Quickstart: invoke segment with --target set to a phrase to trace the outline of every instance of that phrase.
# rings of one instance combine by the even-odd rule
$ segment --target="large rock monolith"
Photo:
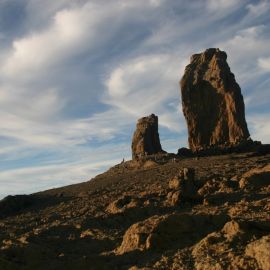
[[[250,136],[245,118],[245,110],[243,98],[240,88],[226,60],[227,56],[225,52],[215,48],[211,48],[202,53],[191,55],[190,64],[186,67],[184,75],[180,81],[182,98],[182,104],[183,112],[187,122],[189,138],[189,147],[193,152],[206,149],[213,146],[220,146],[224,147],[229,146],[236,145],[247,140]]]
[[[137,123],[136,129],[133,136],[132,143],[132,158],[134,159],[149,155],[165,152],[162,149],[160,142],[158,130],[158,118],[156,115],[152,114],[150,116],[144,117],[139,119]]]

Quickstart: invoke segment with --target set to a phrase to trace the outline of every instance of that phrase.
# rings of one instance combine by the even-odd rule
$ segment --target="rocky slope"
[[[34,194],[29,196],[9,197],[0,202],[0,246],[0,269],[28,269],[144,269],[269,269],[270,225],[270,197],[270,154],[246,153],[244,154],[231,154],[220,156],[183,158],[166,154],[137,161],[129,161],[118,165],[88,182]]]

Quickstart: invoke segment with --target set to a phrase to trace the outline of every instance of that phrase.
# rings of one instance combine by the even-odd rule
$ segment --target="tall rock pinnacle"
[[[133,136],[132,143],[132,157],[133,159],[137,157],[159,153],[164,152],[161,147],[158,130],[158,118],[156,115],[152,114],[150,116],[144,117],[139,119],[137,123],[136,129]]]
[[[234,74],[231,72],[226,60],[227,56],[225,52],[215,48],[211,48],[202,53],[191,56],[190,64],[186,66],[185,72],[180,82],[181,88],[183,112],[187,122],[189,139],[189,145],[192,151],[195,151],[209,148],[211,146],[221,146],[232,145],[246,140],[250,137],[245,118],[245,110],[243,98],[240,87],[235,80]]]

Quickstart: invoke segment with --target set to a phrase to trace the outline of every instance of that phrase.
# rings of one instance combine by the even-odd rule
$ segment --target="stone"
[[[215,48],[211,48],[200,54],[195,54],[191,57],[190,64],[186,66],[185,72],[180,83],[181,87],[182,103],[183,112],[188,126],[189,144],[190,149],[195,152],[213,147],[226,147],[250,140],[250,136],[245,118],[245,107],[241,90],[235,79],[234,75],[230,70],[227,60],[227,56],[225,52]]]
[[[5,199],[0,200],[0,218],[3,217],[11,216],[17,214],[21,211],[25,209],[30,207],[36,203],[36,199],[34,196],[28,195],[13,195],[15,196],[10,195],[4,198]]]
[[[118,199],[112,202],[107,206],[106,211],[107,212],[111,214],[117,214],[122,213],[126,210],[130,208],[134,208],[138,206],[138,205],[137,201],[133,198],[125,195]]]
[[[170,180],[168,186],[169,184],[169,188],[171,189],[175,189],[176,190],[180,188],[181,182],[181,178],[177,176],[176,176]]]
[[[189,149],[185,147],[181,147],[183,148],[178,149],[177,155],[179,156],[186,157],[191,157],[193,156],[193,152]]]
[[[183,174],[184,180],[186,180],[190,182],[193,182],[195,177],[195,170],[192,168],[184,168],[183,170]]]
[[[260,269],[254,259],[251,258],[244,255],[242,250],[239,247],[239,243],[244,243],[236,239],[227,239],[222,232],[217,231],[207,235],[207,236],[193,246],[192,251],[192,256],[194,263],[194,267],[189,269],[204,270],[219,270],[232,269],[230,270],[239,269],[247,270],[251,269],[258,270]],[[226,257],[222,255],[226,253]]]
[[[184,168],[179,171],[178,175],[177,175],[170,180],[168,184],[170,190],[174,190],[168,193],[167,197],[167,201],[168,201],[170,205],[175,206],[182,202],[199,199],[198,198],[197,189],[194,181],[195,179],[195,170],[192,168]]]
[[[270,251],[269,253],[270,247],[270,235],[268,235],[263,237],[258,240],[254,241],[247,245],[245,253],[249,256],[256,259],[257,262],[261,270],[269,270],[270,268]]]
[[[183,199],[181,195],[182,195],[180,191],[178,190],[179,191],[169,192],[167,198],[169,202],[172,206],[176,206],[180,204]]]
[[[153,216],[143,221],[134,224],[125,232],[121,246],[116,250],[116,254],[120,255],[137,250],[141,251],[150,250],[155,251],[173,247],[175,245],[179,248],[190,246],[203,236],[224,225],[228,218],[228,217],[224,215],[220,216],[204,215],[174,214],[167,214],[169,215],[157,216]]]
[[[116,250],[116,254],[122,254],[136,250],[140,250],[141,251],[146,250],[146,244],[148,236],[153,232],[155,228],[158,224],[163,218],[164,217],[154,216],[144,221],[139,222],[134,224],[125,232],[121,246]]]
[[[239,187],[243,189],[244,188],[259,188],[270,185],[270,165],[266,165],[265,167],[252,169],[247,172],[243,174],[241,179],[239,182]]]
[[[146,169],[148,168],[152,168],[158,166],[158,163],[152,160],[148,160],[146,161],[145,161],[142,167]]]
[[[230,220],[232,221],[227,222],[224,226],[222,230],[222,231],[226,236],[228,239],[232,239],[235,237],[240,236],[247,232],[249,228],[248,223],[244,221],[240,220],[242,221]]]
[[[158,128],[158,118],[156,115],[152,114],[150,116],[144,117],[139,119],[137,123],[136,129],[133,135],[132,144],[132,157],[133,159],[140,158],[144,156],[156,154],[160,153],[164,153],[161,146],[159,137]]]

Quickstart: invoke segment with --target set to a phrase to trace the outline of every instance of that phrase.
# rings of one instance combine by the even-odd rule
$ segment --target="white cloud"
[[[263,70],[267,72],[269,72],[270,70],[270,57],[266,58],[259,58],[258,61],[258,66]]]
[[[129,144],[123,143],[107,143],[100,146],[76,147],[66,144],[64,148],[55,148],[56,153],[51,155],[46,161],[41,164],[38,163],[16,168],[1,168],[0,173],[0,199],[8,194],[29,193],[50,188],[59,187],[64,185],[77,183],[88,180],[99,173],[103,172],[112,166],[121,162],[123,158],[128,159],[130,158],[130,148]],[[16,153],[18,149],[14,149]],[[58,152],[60,149],[61,153]]]
[[[106,83],[108,92],[104,99],[104,102],[119,109],[123,113],[138,117],[141,117],[148,114],[155,113],[160,116],[160,125],[177,132],[181,131],[179,122],[180,117],[175,110],[176,116],[171,112],[166,107],[172,100],[178,104],[179,98],[179,89],[178,80],[181,68],[181,63],[179,58],[172,55],[160,54],[142,56],[130,60],[120,66],[113,69]]]
[[[127,88],[123,81],[124,73],[125,73],[123,69],[123,68],[120,67],[115,70],[114,70],[106,84],[108,88],[109,94],[111,96],[118,97],[122,97],[129,93],[129,88]]]
[[[249,115],[247,120],[250,127],[251,127],[251,131],[250,129],[252,139],[256,140],[261,141],[264,143],[270,143],[270,128],[269,124],[270,114],[268,113],[259,113],[261,114],[256,113],[258,114],[253,114]]]
[[[247,28],[239,30],[233,37],[228,40],[224,42],[225,41],[219,43],[220,47],[230,51],[230,55],[232,55],[232,61],[240,61],[240,59],[244,59],[247,55],[253,57],[259,55],[258,51],[259,53],[265,53],[266,49],[266,45],[264,42],[264,35],[263,33],[265,29],[265,25],[257,25],[259,26],[254,26]]]
[[[40,69],[46,69],[58,63],[59,64],[66,58],[72,57],[76,52],[76,48],[83,46],[87,40],[92,37],[94,42],[95,26],[100,20],[98,14],[92,13],[92,16],[88,16],[93,8],[91,5],[87,5],[80,8],[67,10],[62,10],[57,12],[49,28],[40,33],[33,33],[26,37],[14,41],[12,50],[1,70],[4,75],[11,76],[31,76],[29,77],[36,76],[40,71]],[[88,42],[87,46],[91,46],[92,44]]]
[[[51,123],[44,123],[36,121],[33,121],[10,114],[2,114],[0,117],[1,124],[0,131],[1,136],[15,139],[22,142],[24,144],[26,143],[30,146],[45,148],[50,147],[65,147],[65,145],[72,145],[72,146],[86,143],[94,138],[98,138],[101,140],[108,140],[113,138],[114,134],[119,133],[119,130],[128,122],[122,121],[123,115],[114,111],[113,112],[107,111],[109,112],[96,114],[88,118],[82,119],[66,120],[62,119]]]
[[[1,73],[9,77],[18,76],[30,78],[44,72],[48,69],[61,64],[65,61],[84,52],[94,48],[99,45],[104,43],[112,37],[115,32],[121,28],[126,20],[137,20],[135,14],[141,14],[147,15],[148,11],[156,8],[160,5],[161,1],[143,1],[143,6],[141,1],[136,1],[124,2],[119,0],[105,5],[99,4],[93,1],[90,1],[80,6],[69,5],[70,7],[57,11],[52,20],[47,28],[40,32],[33,32],[26,36],[15,40],[12,45],[12,49],[1,69]],[[141,19],[145,18],[140,15]]]
[[[254,16],[259,16],[269,11],[270,8],[270,4],[268,0],[262,0],[260,1],[256,4],[248,4],[246,7],[251,15]]]
[[[241,2],[238,0],[207,0],[206,3],[207,8],[212,11],[216,11],[218,10],[223,12],[227,9],[231,9],[237,7],[237,5]]]
[[[46,189],[59,187],[64,185],[73,184],[84,181],[88,180],[92,177],[113,165],[120,163],[120,157],[117,159],[113,159],[96,162],[95,164],[91,159],[89,163],[85,163],[75,164],[69,163],[52,165],[33,167],[27,167],[19,169],[13,169],[0,172],[0,182],[1,186],[0,199],[7,194],[20,194],[31,193],[41,189]]]
[[[146,14],[160,5],[162,1],[146,1],[142,7],[142,1],[121,2],[121,1],[108,3],[104,6],[97,1],[93,1],[79,4],[74,1],[62,1],[57,4],[50,3],[46,8],[47,15],[56,12],[50,20],[49,24],[40,31],[36,31],[14,40],[10,52],[6,55],[0,70],[0,94],[1,114],[0,131],[2,136],[20,141],[36,147],[46,147],[54,145],[63,145],[67,143],[72,145],[84,143],[95,137],[111,139],[115,133],[119,132],[120,125],[123,126],[126,121],[122,124],[112,125],[112,114],[115,120],[124,118],[120,112],[110,111],[103,113],[93,113],[89,116],[67,119],[63,116],[71,101],[66,89],[57,86],[62,78],[55,78],[51,83],[47,82],[57,70],[65,68],[66,63],[73,57],[79,55],[84,51],[92,52],[96,45],[106,43],[124,24],[126,20],[138,20],[137,12]],[[41,5],[40,1],[34,3],[30,1],[27,6],[28,10],[40,12]],[[90,89],[93,98],[97,99],[97,93],[100,89]],[[69,77],[74,74],[65,74],[61,76]],[[112,82],[116,87],[117,78]],[[121,90],[121,86],[114,88]],[[81,90],[79,88],[78,96]]]
[[[266,35],[267,27],[263,25],[254,26],[239,30],[233,37],[227,40],[220,42],[216,45],[228,53],[228,60],[233,72],[237,72],[236,77],[237,81],[239,81],[241,86],[246,86],[252,81],[260,75],[261,71],[258,67],[257,62],[260,57],[269,55],[269,50],[270,38]]]
[[[263,106],[267,104],[270,96],[268,90],[270,86],[269,80],[264,77],[264,74],[270,70],[269,60],[270,58],[269,50],[270,40],[268,29],[265,25],[258,25],[246,28],[245,28],[238,31],[233,37],[226,41],[221,42],[216,46],[218,46],[228,52],[228,61],[232,71],[236,76],[236,80],[240,85],[244,94],[247,117],[250,113],[249,111],[255,108],[259,109]],[[253,122],[249,125],[252,129]]]
[[[59,93],[59,89],[54,88],[42,89],[38,89],[41,91],[36,91],[33,89],[28,89],[24,87],[19,88],[19,87],[3,84],[5,85],[0,86],[0,110],[3,115],[7,114],[34,121],[34,120],[41,121],[47,120],[51,118],[61,111],[64,107],[66,101],[64,97],[60,97]],[[1,123],[0,126],[1,129]]]

